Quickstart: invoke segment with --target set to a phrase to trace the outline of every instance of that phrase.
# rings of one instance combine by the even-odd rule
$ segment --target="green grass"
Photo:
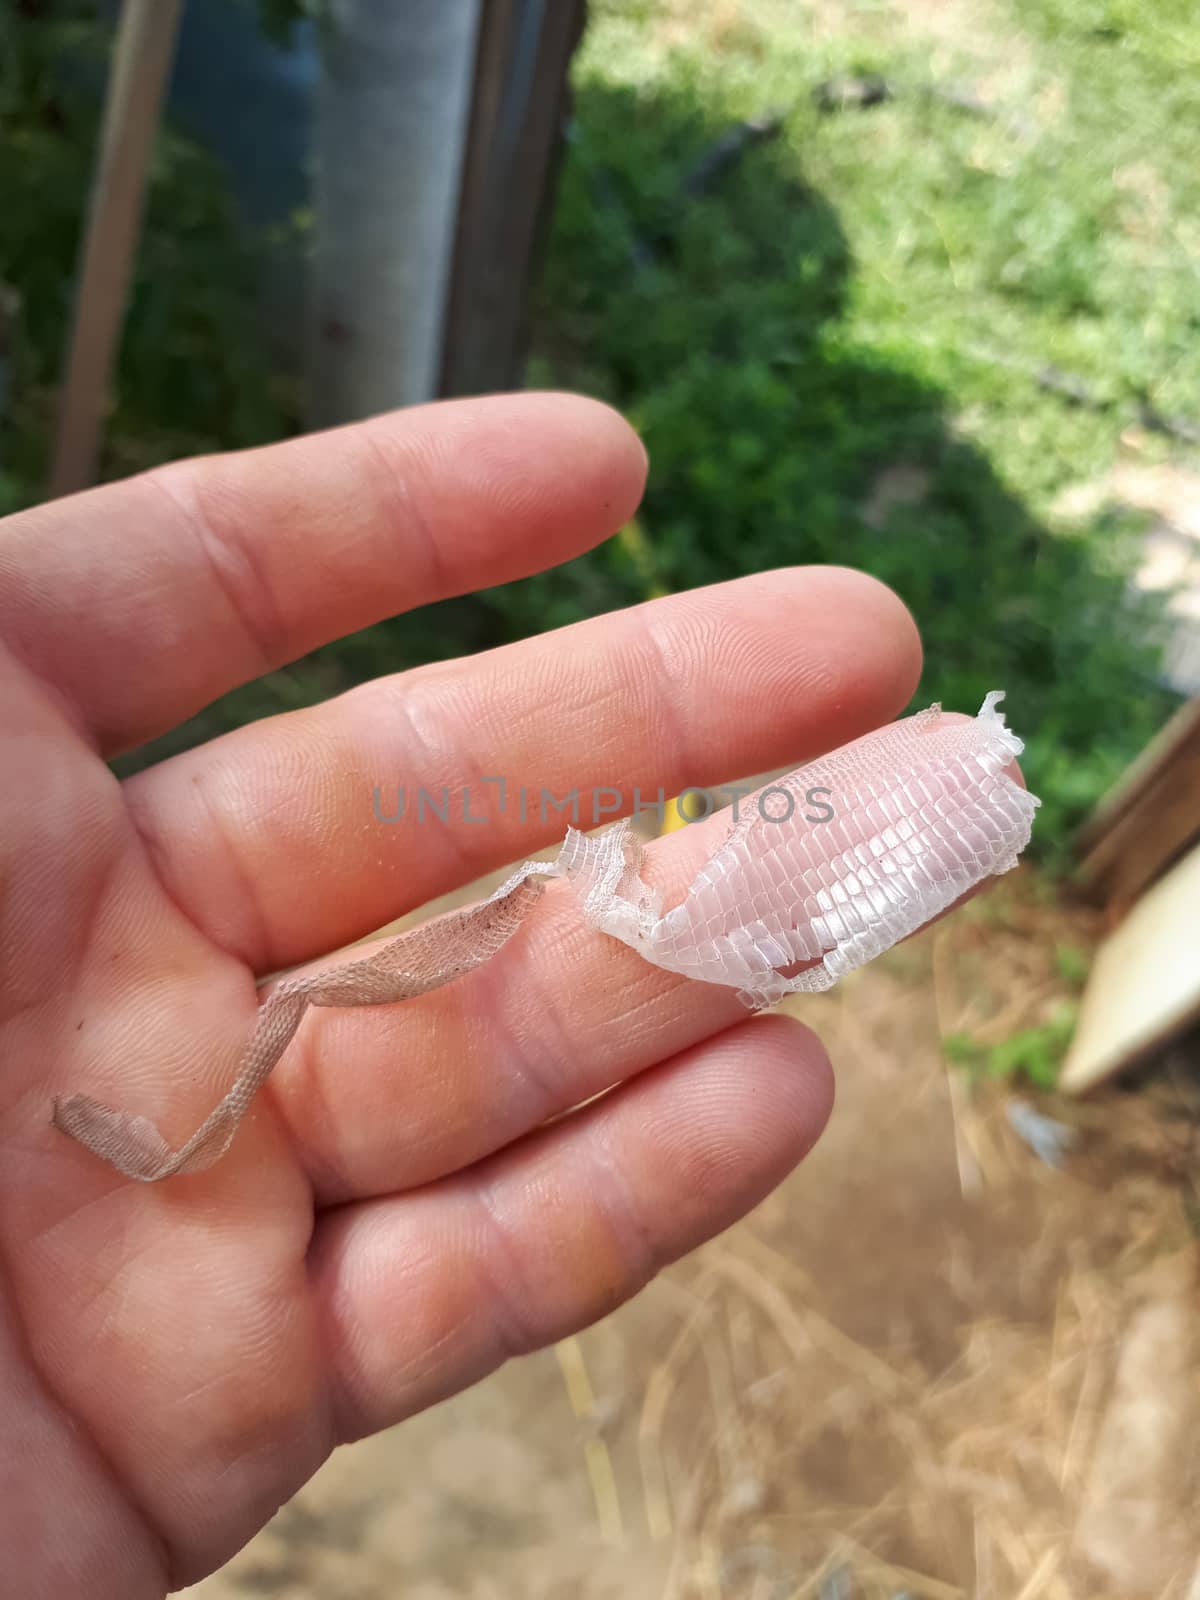
[[[1178,64],[1200,48],[1200,17],[1089,0],[1014,0],[981,11],[987,26],[947,27],[962,6],[941,4],[936,37],[888,5],[723,4],[683,9],[609,0],[598,5],[575,75],[577,122],[542,293],[536,377],[608,396],[642,427],[653,463],[643,522],[656,581],[671,590],[789,561],[848,561],[891,582],[915,611],[927,644],[927,669],[919,697],[973,710],[988,687],[1006,686],[1014,724],[1030,737],[1027,773],[1047,802],[1037,832],[1051,853],[1162,718],[1167,699],[1157,687],[1154,612],[1125,601],[1135,528],[1118,514],[1069,528],[1053,511],[1063,490],[1104,471],[1142,407],[1200,418],[1196,283],[1200,182],[1189,150],[1200,104],[1200,78]],[[689,200],[684,183],[698,156],[738,119],[783,111],[781,135],[751,148],[711,192]],[[603,573],[614,604],[640,581],[605,558],[497,600],[526,626],[542,604],[569,611],[571,590]],[[895,93],[876,108],[822,113],[813,90],[833,74],[882,73]],[[1096,404],[1074,407],[1036,382],[1048,364],[1081,379]],[[988,102],[985,116],[950,102],[966,88]],[[1139,448],[1155,459],[1168,445],[1142,431]]]

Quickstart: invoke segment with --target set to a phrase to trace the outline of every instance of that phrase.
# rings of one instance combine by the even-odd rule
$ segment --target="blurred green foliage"
[[[166,127],[156,143],[147,209],[107,434],[105,474],[113,477],[177,456],[269,441],[294,426],[295,407],[285,384],[275,377],[260,331],[255,250],[236,224],[222,173],[196,146]],[[75,269],[92,175],[102,90],[107,70],[111,30],[87,0],[0,0],[0,281],[3,286],[8,403],[0,414],[0,513],[36,499],[44,482],[53,420],[54,392],[69,335]]]
[[[1055,951],[1055,963],[1057,972],[1060,978],[1077,989],[1081,989],[1085,983],[1090,969],[1090,962],[1086,952],[1073,945],[1059,944]]]
[[[943,1051],[950,1062],[961,1067],[974,1079],[992,1078],[1027,1082],[1035,1088],[1052,1089],[1056,1084],[1060,1068],[1078,1019],[1078,1007],[1063,1001],[1045,1024],[1021,1030],[993,1045],[983,1045],[964,1033],[949,1034],[943,1040]]]
[[[919,698],[973,711],[990,687],[1007,688],[1012,722],[1029,739],[1026,772],[1045,803],[1034,838],[1050,853],[1165,716],[1170,698],[1156,685],[1157,613],[1127,596],[1137,528],[1121,513],[1070,525],[1056,509],[1064,489],[1102,475],[1139,412],[1200,418],[1196,281],[1200,172],[1193,158],[1200,76],[1200,15],[1186,0],[996,0],[955,30],[951,0],[928,35],[916,10],[874,0],[838,7],[795,0],[716,5],[684,0],[596,0],[574,73],[575,106],[556,215],[535,308],[530,381],[574,387],[612,400],[642,429],[653,462],[639,541],[617,541],[555,572],[366,630],[231,696],[139,759],[419,659],[479,649],[645,597],[791,562],[838,561],[867,569],[893,585],[917,615],[928,659]],[[170,132],[160,141],[148,226],[121,369],[107,470],[115,473],[186,451],[249,443],[286,431],[294,416],[257,336],[252,253],[234,226],[211,164]],[[66,21],[13,28],[13,0],[0,0],[5,29],[0,108],[0,279],[16,288],[14,416],[8,418],[0,496],[14,505],[38,482],[91,158],[96,96],[76,93],[99,35],[73,0]],[[834,75],[880,74],[893,92],[871,108],[829,111],[815,91]],[[713,173],[713,148],[743,120],[775,114],[780,128]],[[1051,365],[1086,386],[1084,405],[1037,381]],[[268,0],[277,30],[316,8],[304,0]],[[1166,456],[1169,442],[1141,430],[1143,459]]]

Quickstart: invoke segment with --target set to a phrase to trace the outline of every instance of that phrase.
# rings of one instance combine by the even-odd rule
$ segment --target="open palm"
[[[373,786],[480,787],[489,775],[562,792],[620,785],[626,800],[797,762],[864,732],[902,708],[915,686],[920,652],[908,613],[881,585],[841,569],[798,568],[665,599],[491,653],[377,680],[320,706],[258,722],[119,783],[104,759],[168,729],[232,687],[387,614],[554,565],[619,528],[640,497],[645,458],[625,423],[601,406],[568,396],[534,395],[422,408],[262,451],[181,464],[9,519],[0,531],[0,1544],[25,1597],[139,1600],[195,1580],[233,1554],[340,1442],[383,1427],[605,1313],[658,1269],[750,1208],[810,1148],[832,1104],[828,1063],[813,1036],[789,1019],[747,1020],[731,991],[680,980],[584,928],[557,888],[498,960],[404,1006],[311,1013],[226,1155],[212,1170],[150,1186],[126,1181],[49,1125],[52,1096],[80,1091],[151,1117],[178,1144],[220,1096],[256,1013],[256,977],[321,955],[561,835],[563,818],[509,806],[486,825],[383,825],[372,812]],[[686,830],[658,847],[655,875],[681,887],[698,847]]]

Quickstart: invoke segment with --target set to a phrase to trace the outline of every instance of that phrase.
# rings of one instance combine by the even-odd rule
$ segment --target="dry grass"
[[[1080,1523],[1106,1517],[1102,1434],[1112,1431],[1113,1380],[1140,1308],[1164,1301],[1192,1315],[1194,1250],[1181,1203],[1180,1179],[1197,1124],[1167,1116],[1162,1092],[1081,1106],[1042,1103],[1078,1125],[1083,1147],[1064,1173],[1048,1170],[1014,1134],[1002,1112],[1007,1086],[954,1095],[927,1032],[936,992],[935,1028],[997,1039],[1039,1022],[1068,987],[1056,972],[1056,947],[1087,942],[1095,930],[1088,916],[1045,903],[1027,879],[1002,886],[994,902],[950,921],[844,991],[808,1005],[845,1075],[870,1071],[870,1058],[903,1062],[905,1077],[890,1135],[901,1144],[938,1124],[961,1146],[952,1164],[960,1207],[948,1206],[943,1172],[891,1236],[894,1288],[856,1257],[862,1219],[847,1205],[843,1235],[822,1240],[806,1227],[801,1185],[673,1275],[677,1327],[644,1375],[636,1433],[638,1483],[619,1483],[628,1539],[644,1533],[671,1551],[662,1600],[818,1600],[926,1597],[930,1600],[1059,1600],[1133,1593],[1182,1598],[1200,1561],[1193,1497],[1200,1484],[1180,1477],[1171,1439],[1154,1440],[1139,1490],[1153,1502],[1105,1572]],[[851,1105],[866,1166],[890,1118]],[[885,1211],[893,1197],[862,1177],[860,1205]],[[925,1337],[905,1307],[917,1300],[939,1334]],[[618,1317],[584,1341],[615,1336]],[[934,982],[913,986],[922,965]]]

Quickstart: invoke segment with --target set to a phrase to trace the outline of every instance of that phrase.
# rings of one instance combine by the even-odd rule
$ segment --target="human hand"
[[[312,959],[559,837],[563,818],[510,807],[488,825],[382,826],[371,811],[374,784],[459,790],[495,773],[559,794],[620,784],[627,800],[803,761],[890,718],[915,689],[920,650],[908,612],[874,580],[839,569],[790,569],[661,600],[486,654],[377,680],[320,706],[252,724],[119,783],[104,759],[168,729],[230,688],[380,617],[568,560],[621,526],[640,498],[645,459],[627,425],[602,406],[569,396],[530,395],[422,408],[264,450],[180,464],[12,517],[0,532],[0,659],[3,768],[0,885],[0,1543],[29,1597],[139,1600],[196,1580],[234,1553],[340,1442],[386,1426],[471,1383],[506,1359],[585,1326],[756,1203],[810,1148],[831,1109],[830,1067],[812,1033],[784,1016],[749,1021],[732,991],[673,977],[585,927],[558,885],[500,958],[404,1006],[310,1013],[226,1155],[214,1169],[149,1187],[124,1180],[48,1124],[53,1095],[83,1091],[186,1135],[221,1094],[256,1011],[255,976]],[[702,853],[699,828],[656,845],[654,873],[672,897]]]

